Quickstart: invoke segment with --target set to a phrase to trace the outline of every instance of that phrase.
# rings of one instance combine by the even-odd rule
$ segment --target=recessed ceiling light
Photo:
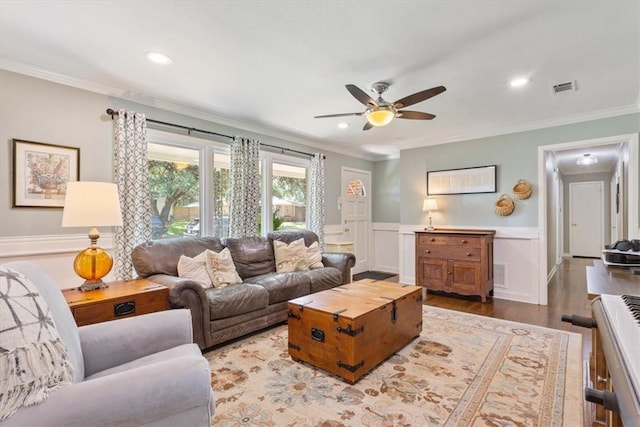
[[[166,65],[172,63],[172,60],[166,55],[158,52],[154,52],[150,51],[145,54],[147,58],[151,61],[155,63]]]
[[[349,126],[349,124],[347,123],[341,122],[343,123],[338,123],[338,128],[343,129],[347,129]]]
[[[512,80],[511,79],[510,86],[513,87],[521,87],[527,84],[531,81],[531,79],[526,77],[520,77]]]

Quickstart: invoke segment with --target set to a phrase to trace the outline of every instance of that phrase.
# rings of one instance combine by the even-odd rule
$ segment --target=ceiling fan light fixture
[[[365,113],[366,118],[369,123],[374,126],[380,127],[388,125],[392,121],[395,116],[395,112],[389,108],[384,108],[382,107],[377,109],[368,109]]]
[[[595,164],[599,163],[597,157],[593,156],[589,153],[587,153],[577,159],[576,164],[582,166],[586,166]]]

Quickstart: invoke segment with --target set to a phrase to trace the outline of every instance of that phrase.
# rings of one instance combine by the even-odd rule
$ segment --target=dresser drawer
[[[481,238],[475,236],[453,235],[439,235],[431,234],[429,235],[419,235],[417,242],[418,247],[424,247],[436,245],[439,246],[461,246],[473,248],[481,248]]]
[[[480,261],[481,257],[481,249],[479,248],[459,246],[448,246],[436,245],[426,246],[422,247],[419,247],[416,254],[418,257],[447,259],[469,261]]]

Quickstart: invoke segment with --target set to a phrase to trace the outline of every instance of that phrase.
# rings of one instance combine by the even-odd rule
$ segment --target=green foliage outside
[[[166,236],[182,236],[186,225],[189,221],[170,221],[170,217],[173,207],[186,205],[199,200],[199,165],[190,165],[185,168],[179,168],[172,162],[153,160],[149,160],[149,180],[152,215],[161,217],[167,226]],[[285,200],[304,204],[306,200],[306,179],[282,176],[274,176],[272,186],[273,196]],[[215,209],[214,216],[220,218],[229,214],[225,211],[230,199],[230,170],[225,168],[214,168],[214,203]],[[286,221],[279,214],[279,208],[272,213],[273,230],[296,228],[305,228],[305,223]],[[261,226],[261,218],[259,214],[258,221],[258,229],[260,234]],[[159,207],[159,200],[164,199],[164,204]]]

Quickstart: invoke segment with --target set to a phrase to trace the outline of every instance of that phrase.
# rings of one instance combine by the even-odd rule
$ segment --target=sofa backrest
[[[250,277],[276,272],[275,260],[273,248],[271,241],[267,238],[261,237],[244,237],[240,238],[227,238],[223,241],[225,245],[229,250],[239,275],[243,280]]]
[[[284,242],[288,244],[292,242],[301,238],[304,238],[305,247],[309,247],[313,242],[318,242],[318,238],[317,234],[311,231],[307,230],[286,230],[284,231],[275,231],[268,234],[268,237],[270,241],[276,240]]]
[[[139,276],[143,277],[147,277],[154,274],[165,274],[173,276],[178,276],[177,265],[181,255],[189,257],[194,257],[199,254],[208,249],[219,253],[224,247],[219,238],[211,237],[191,238],[193,237],[182,237],[180,238],[175,238],[156,240],[143,243],[134,248],[132,252],[132,261],[135,269]]]

